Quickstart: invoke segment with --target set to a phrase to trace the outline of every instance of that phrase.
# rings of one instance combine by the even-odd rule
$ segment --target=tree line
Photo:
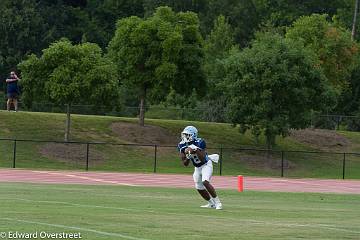
[[[286,0],[186,0],[182,1],[162,0],[27,0],[2,0],[0,4],[0,73],[3,80],[11,69],[17,68],[22,72],[23,102],[30,105],[34,101],[49,101],[68,105],[80,103],[114,106],[131,105],[140,105],[139,120],[143,126],[146,104],[161,104],[191,108],[206,108],[210,119],[216,121],[227,121],[240,126],[241,131],[250,131],[258,138],[264,132],[269,147],[273,146],[276,135],[287,135],[290,128],[302,128],[308,126],[312,112],[334,112],[344,114],[359,114],[360,85],[359,78],[358,32],[353,31],[353,41],[351,37],[355,1],[341,0],[290,1]]]

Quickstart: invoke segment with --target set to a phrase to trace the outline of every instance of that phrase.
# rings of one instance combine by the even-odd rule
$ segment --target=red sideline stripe
[[[129,173],[93,172],[65,171],[42,171],[15,169],[0,169],[0,182],[20,182],[43,183],[70,184],[105,185],[118,185],[166,187],[194,188],[194,184],[191,175],[169,174],[151,174]],[[309,179],[293,179],[275,178],[253,177],[243,177],[243,189],[261,191],[294,192],[312,192],[335,193],[339,193],[360,194],[360,180],[331,180]],[[211,180],[216,189],[231,189],[238,190],[238,178],[229,176],[214,176]]]

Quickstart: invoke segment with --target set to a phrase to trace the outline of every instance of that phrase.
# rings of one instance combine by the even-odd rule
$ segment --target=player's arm
[[[185,148],[185,154],[196,154],[197,156],[201,162],[205,162],[206,154],[205,146],[207,145],[201,146],[205,148],[203,149],[194,145],[190,145],[186,150]]]
[[[195,152],[200,160],[201,162],[205,162],[206,154],[206,153],[205,149],[203,149],[197,148]]]
[[[189,161],[190,161],[186,156],[184,152],[181,152],[180,155],[182,161],[184,166],[188,166],[189,165]]]

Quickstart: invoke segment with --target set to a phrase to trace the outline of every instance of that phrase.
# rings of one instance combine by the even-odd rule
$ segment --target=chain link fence
[[[312,117],[311,121],[311,125],[315,128],[334,130],[338,130],[355,131],[357,132],[360,131],[360,117],[358,116],[335,115],[334,115],[314,114]]]
[[[7,168],[52,169],[92,170],[103,171],[138,172],[173,173],[191,173],[194,169],[182,167],[178,152],[175,146],[103,143],[97,142],[75,142],[43,141],[12,139],[0,139],[0,167]],[[288,151],[242,148],[227,148],[219,147],[208,149],[209,154],[216,153],[220,154],[220,162],[214,165],[214,175],[250,175],[276,177],[305,178],[321,178],[360,179],[360,153],[293,151]]]

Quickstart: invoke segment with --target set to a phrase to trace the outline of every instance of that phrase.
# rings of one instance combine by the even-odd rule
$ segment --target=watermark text
[[[73,233],[65,232],[48,232],[44,231],[34,232],[25,232],[13,231],[10,231],[6,232],[0,232],[0,239],[82,239],[81,233],[79,232],[71,232]]]

